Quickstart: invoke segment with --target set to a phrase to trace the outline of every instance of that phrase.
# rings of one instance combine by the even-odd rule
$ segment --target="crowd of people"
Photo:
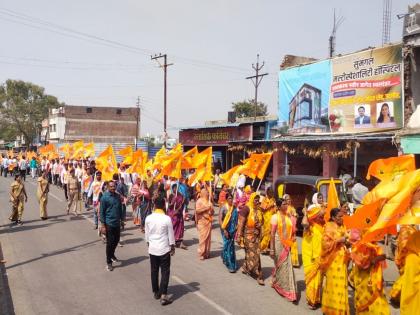
[[[114,253],[120,241],[120,232],[127,223],[127,207],[131,206],[133,223],[144,233],[149,249],[153,295],[164,305],[172,303],[167,294],[171,256],[175,254],[175,248],[188,249],[184,242],[185,221],[194,218],[198,234],[198,259],[204,261],[211,256],[211,239],[217,205],[219,209],[217,220],[223,242],[221,258],[228,271],[233,274],[240,268],[241,272],[254,278],[260,286],[265,284],[261,264],[261,255],[268,255],[274,260],[269,284],[278,294],[294,304],[300,297],[293,268],[303,264],[306,288],[306,302],[310,309],[321,309],[324,314],[350,314],[349,287],[355,288],[354,308],[357,314],[390,314],[390,307],[385,295],[383,275],[386,259],[381,246],[375,242],[359,243],[364,231],[353,229],[348,231],[343,224],[343,216],[350,214],[347,205],[331,209],[326,221],[327,205],[321,193],[317,193],[313,196],[311,204],[304,208],[302,246],[300,263],[296,232],[297,213],[290,195],[286,194],[275,199],[273,189],[268,187],[263,194],[246,184],[245,176],[240,176],[233,190],[221,182],[217,171],[214,182],[199,182],[193,187],[188,186],[186,178],[159,177],[155,170],[149,169],[143,177],[133,173],[129,174],[125,165],[120,165],[112,180],[104,182],[92,159],[72,160],[42,158],[40,162],[28,163],[24,156],[12,165],[18,165],[18,170],[12,169],[16,180],[12,183],[10,193],[12,205],[11,221],[21,225],[24,203],[28,198],[23,182],[28,171],[34,178],[39,174],[37,195],[40,206],[40,217],[44,220],[48,219],[47,208],[49,185],[55,185],[62,188],[67,202],[66,213],[78,215],[84,210],[93,212],[95,228],[106,243],[106,270],[113,271],[113,263],[119,262]],[[420,233],[415,225],[400,226],[395,261],[401,275],[392,287],[390,299],[392,303],[401,305],[401,314],[408,314],[420,304],[420,263]],[[239,248],[244,251],[245,257],[242,267],[237,265],[236,253]],[[420,187],[412,197],[411,206],[418,206],[420,199]],[[2,170],[10,171],[8,162],[14,158],[2,158]],[[193,216],[189,211],[189,205],[193,205]],[[162,275],[159,285],[159,269]]]

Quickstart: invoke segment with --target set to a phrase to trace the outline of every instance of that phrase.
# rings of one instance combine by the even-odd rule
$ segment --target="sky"
[[[262,72],[270,73],[262,79],[258,93],[258,100],[266,103],[270,114],[278,115],[278,91],[277,74],[284,55],[289,54],[325,59],[328,54],[328,38],[332,29],[334,8],[337,15],[345,18],[337,32],[336,51],[341,54],[349,53],[371,46],[382,46],[382,0],[292,0],[175,0],[148,1],[140,0],[74,0],[70,1],[26,0],[2,0],[0,4],[0,27],[2,38],[0,53],[0,82],[4,83],[7,79],[24,80],[45,87],[46,93],[58,97],[59,101],[70,105],[134,107],[139,96],[141,107],[141,135],[163,135],[163,69],[149,56],[160,53],[167,54],[169,63],[167,91],[168,101],[167,122],[169,135],[177,138],[179,128],[201,125],[206,121],[226,119],[233,102],[254,98],[254,86],[246,77],[256,74],[252,68],[258,53],[265,63]],[[401,42],[403,20],[398,20],[396,15],[407,12],[408,5],[413,5],[416,1],[394,0],[392,7],[391,42]]]

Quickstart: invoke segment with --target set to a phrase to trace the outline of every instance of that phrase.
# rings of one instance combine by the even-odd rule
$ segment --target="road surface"
[[[268,284],[273,262],[268,256],[262,256],[262,264],[266,285],[262,287],[249,277],[240,273],[230,274],[220,260],[221,240],[219,227],[215,224],[213,229],[211,259],[200,262],[197,257],[197,231],[192,223],[187,223],[185,237],[189,250],[178,249],[172,260],[169,294],[175,299],[172,305],[162,307],[153,297],[151,290],[149,260],[143,234],[130,222],[122,233],[124,247],[117,247],[116,256],[122,261],[111,273],[105,270],[105,247],[93,227],[91,210],[78,217],[66,214],[63,191],[51,185],[48,204],[49,220],[41,222],[36,197],[36,182],[30,178],[25,183],[29,198],[26,204],[22,226],[11,226],[8,220],[10,205],[8,196],[11,178],[0,177],[0,249],[6,263],[0,265],[0,314],[66,314],[85,315],[128,314],[198,314],[202,315],[211,314],[321,314],[320,310],[312,311],[306,307],[302,267],[295,270],[300,299],[297,306],[280,297]],[[385,275],[388,287],[396,277],[396,269],[391,261]],[[237,254],[240,266],[245,254],[238,247]],[[398,310],[392,309],[392,314],[399,314]]]

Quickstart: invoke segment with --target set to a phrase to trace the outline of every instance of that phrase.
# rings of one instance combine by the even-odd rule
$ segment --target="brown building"
[[[136,138],[138,109],[134,107],[129,108],[111,107],[94,107],[66,105],[59,108],[50,110],[49,119],[48,141],[55,143],[72,142],[82,140],[85,142],[106,143],[121,143],[134,144]]]

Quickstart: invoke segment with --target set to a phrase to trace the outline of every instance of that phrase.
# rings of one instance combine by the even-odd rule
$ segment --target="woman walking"
[[[196,203],[195,218],[196,223],[199,236],[199,242],[198,249],[199,259],[202,260],[209,258],[210,254],[211,239],[211,235],[212,223],[214,211],[212,203],[210,202],[208,190],[204,188],[200,191],[200,196]]]
[[[348,289],[348,284],[347,265],[349,257],[346,245],[348,237],[343,222],[343,215],[339,208],[333,208],[330,213],[330,221],[325,225],[322,240],[322,247],[320,261],[320,268],[326,278],[325,284],[323,288],[322,299],[322,312],[327,315],[341,314],[345,315],[349,314]]]
[[[173,227],[175,239],[175,243],[176,247],[179,247],[183,249],[188,249],[183,243],[184,229],[183,208],[185,199],[182,194],[178,190],[178,184],[174,183],[176,184],[172,184],[171,191],[168,202],[168,207],[167,214],[171,219]]]
[[[48,173],[44,172],[41,177],[38,178],[38,183],[37,196],[40,206],[40,217],[43,221],[44,220],[48,219],[47,208],[48,197],[49,187],[49,183],[47,178],[47,174]]]
[[[222,206],[219,212],[219,224],[221,228],[221,231],[223,243],[223,248],[221,256],[224,263],[228,269],[230,273],[236,272],[237,266],[234,240],[235,242],[235,235],[237,227],[238,219],[238,212],[236,208],[233,204],[233,198],[228,192],[226,195],[226,202]]]
[[[295,277],[291,257],[291,250],[294,240],[294,233],[295,227],[290,217],[287,212],[288,208],[287,200],[279,199],[277,202],[278,209],[277,213],[272,216],[271,221],[271,238],[270,255],[274,260],[275,265],[272,272],[272,287],[281,295],[291,302],[295,302],[297,299],[297,293]]]
[[[263,275],[262,275],[260,255],[261,252],[260,247],[260,243],[262,235],[262,231],[264,222],[263,215],[260,208],[260,196],[255,193],[253,193],[250,198],[247,206],[243,206],[240,210],[240,222],[238,230],[238,240],[240,244],[243,244],[245,251],[245,259],[242,268],[242,272],[249,275],[257,280],[258,284],[264,285]]]

